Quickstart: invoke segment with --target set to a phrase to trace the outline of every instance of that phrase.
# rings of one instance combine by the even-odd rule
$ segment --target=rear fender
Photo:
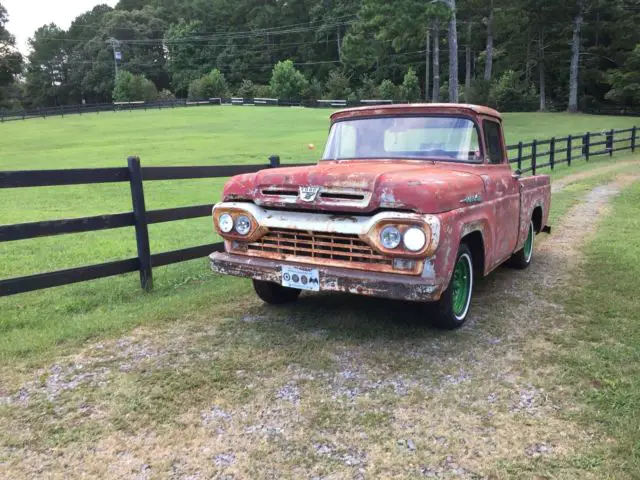
[[[520,178],[521,187],[520,227],[515,251],[522,249],[527,238],[529,225],[533,216],[533,213],[536,208],[542,208],[542,219],[539,231],[542,231],[547,224],[548,220],[551,198],[551,190],[549,177],[545,175],[540,176]]]

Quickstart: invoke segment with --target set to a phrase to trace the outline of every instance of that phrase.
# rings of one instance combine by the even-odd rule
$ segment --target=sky
[[[91,9],[98,4],[107,4],[114,7],[118,0],[104,0],[100,1],[94,0],[0,0],[8,13],[9,21],[6,27],[16,38],[17,46],[24,55],[28,54],[28,40],[39,27],[46,24],[53,23],[66,30],[74,19],[80,14]]]

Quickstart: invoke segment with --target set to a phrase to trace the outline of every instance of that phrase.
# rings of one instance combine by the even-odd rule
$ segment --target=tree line
[[[177,97],[194,99],[228,96],[298,99],[338,98],[345,99],[381,98],[410,101],[462,101],[492,105],[502,110],[578,110],[594,108],[631,108],[640,107],[640,3],[636,0],[378,0],[248,0],[233,2],[222,0],[121,0],[114,9],[102,4],[78,16],[66,31],[53,23],[40,27],[29,41],[30,53],[24,58],[16,51],[14,37],[6,30],[7,13],[0,3],[0,108],[31,107]]]

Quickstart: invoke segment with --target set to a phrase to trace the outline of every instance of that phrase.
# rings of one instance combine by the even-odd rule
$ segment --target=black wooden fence
[[[167,252],[151,254],[149,242],[148,225],[158,223],[211,216],[212,204],[146,211],[143,181],[213,178],[226,177],[239,174],[256,172],[262,169],[280,167],[279,156],[270,156],[268,164],[227,166],[141,167],[139,157],[129,157],[127,168],[107,168],[19,171],[0,171],[0,188],[12,188],[126,182],[130,184],[133,212],[80,218],[26,223],[0,226],[0,242],[21,240],[40,237],[135,226],[138,256],[134,258],[10,279],[0,280],[0,296],[10,295],[138,271],[142,288],[148,291],[153,287],[152,268],[205,257],[214,251],[223,251],[223,242],[213,243]],[[578,158],[587,160],[598,155],[613,155],[614,151],[636,150],[637,126],[629,129],[589,133],[526,143],[521,142],[507,147],[509,152],[516,152],[515,156],[508,160],[522,172],[536,174],[540,168],[552,168],[565,162],[570,167]]]
[[[612,156],[615,151],[635,151],[637,142],[637,126],[631,128],[596,132],[588,132],[584,134],[544,140],[536,140],[526,143],[521,142],[507,147],[509,152],[515,152],[514,156],[510,156],[509,162],[515,165],[522,174],[531,172],[534,176],[539,169],[548,167],[552,170],[558,165],[565,163],[569,166],[575,161],[581,159],[588,161],[592,157],[603,155]]]
[[[133,212],[80,218],[26,223],[0,226],[0,242],[21,240],[40,237],[135,226],[138,257],[94,265],[16,278],[0,280],[0,296],[4,296],[74,283],[131,272],[139,271],[142,288],[148,291],[153,287],[152,268],[204,257],[214,251],[222,251],[223,243],[214,243],[154,254],[150,252],[148,225],[165,222],[210,216],[214,204],[211,204],[147,211],[145,205],[143,181],[212,178],[225,177],[245,173],[249,173],[280,165],[280,157],[272,156],[269,164],[229,166],[142,167],[138,157],[130,157],[126,168],[104,168],[30,171],[0,171],[0,188],[13,188],[126,182],[130,184]]]
[[[341,108],[357,106],[388,104],[395,103],[391,100],[310,100],[306,101],[284,100],[273,98],[211,98],[194,101],[189,101],[185,99],[167,100],[161,100],[150,102],[130,102],[75,105],[64,105],[53,107],[45,107],[26,110],[12,111],[6,111],[0,110],[0,123],[22,120],[70,115],[79,115],[91,113],[145,110],[171,109],[185,107],[197,107],[214,105],[231,106],[237,105],[250,106],[278,106],[285,107],[298,106],[312,108]]]

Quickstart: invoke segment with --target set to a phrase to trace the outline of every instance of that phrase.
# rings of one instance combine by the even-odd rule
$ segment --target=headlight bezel
[[[423,221],[418,220],[386,219],[375,224],[366,235],[362,238],[380,253],[392,257],[417,258],[425,258],[432,255],[437,247],[437,243],[434,241],[432,229],[428,223]],[[415,251],[408,248],[404,242],[404,237],[407,231],[413,228],[417,228],[425,234],[425,243],[421,249]],[[381,237],[382,231],[389,226],[397,228],[400,232],[400,245],[393,249],[387,248],[382,244]]]
[[[226,240],[237,240],[245,242],[251,242],[255,241],[265,233],[265,229],[259,225],[254,216],[246,210],[236,207],[230,208],[214,208],[213,213],[213,222],[215,230],[220,236]],[[251,225],[249,231],[244,235],[239,233],[236,229],[239,217],[247,217],[249,220]],[[220,222],[220,218],[226,214],[230,215],[233,221],[233,227],[231,231],[227,232],[222,231],[219,224]]]

